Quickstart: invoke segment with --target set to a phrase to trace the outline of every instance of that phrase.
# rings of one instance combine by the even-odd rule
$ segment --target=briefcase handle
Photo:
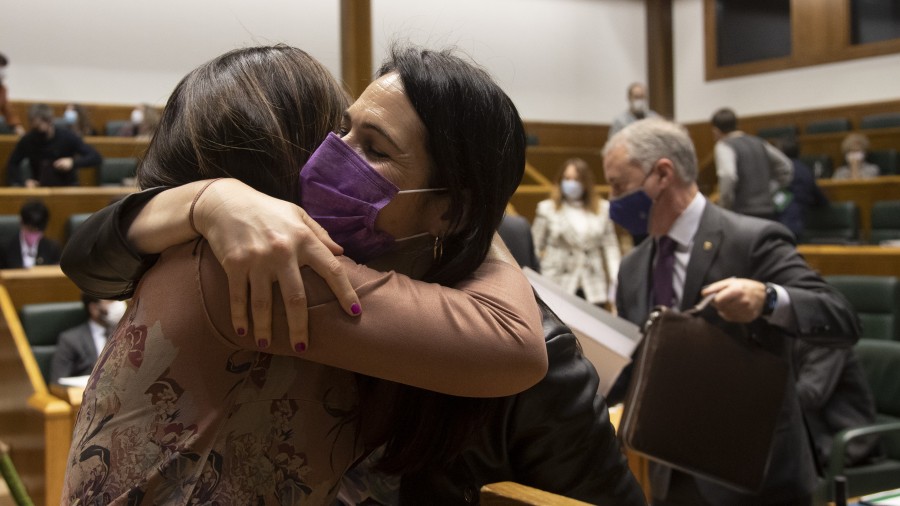
[[[643,333],[646,335],[649,331],[653,324],[657,322],[664,312],[673,310],[671,308],[664,306],[655,306],[649,315],[642,328]],[[716,295],[714,292],[706,296],[694,306],[683,313],[683,314],[691,316],[696,316],[708,306]]]

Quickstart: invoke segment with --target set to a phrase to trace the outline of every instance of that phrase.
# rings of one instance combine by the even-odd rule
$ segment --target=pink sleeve
[[[418,281],[393,272],[383,273],[357,264],[344,257],[339,257],[359,297],[363,312],[359,318],[346,315],[323,280],[307,268],[302,269],[309,305],[309,349],[300,355],[290,348],[285,314],[279,291],[273,290],[273,343],[266,352],[294,356],[380,378],[453,395],[480,397],[512,395],[528,388],[542,379],[547,370],[547,359],[540,312],[529,283],[518,266],[499,259],[487,259],[472,275],[452,288]],[[205,243],[198,255],[202,293],[209,319],[221,337],[239,346],[256,350],[253,335],[237,337],[231,327],[226,275]]]

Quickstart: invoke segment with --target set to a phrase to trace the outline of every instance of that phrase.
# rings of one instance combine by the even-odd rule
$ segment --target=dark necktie
[[[658,239],[657,246],[656,261],[653,273],[653,306],[662,305],[669,307],[673,305],[674,299],[673,278],[675,257],[674,252],[677,245],[677,242],[667,236],[663,236]]]

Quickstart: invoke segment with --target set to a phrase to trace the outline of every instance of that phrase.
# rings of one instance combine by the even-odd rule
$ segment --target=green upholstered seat
[[[896,149],[884,149],[882,150],[871,150],[867,152],[866,159],[867,161],[878,166],[880,171],[880,176],[897,174],[898,170],[898,154]]]
[[[806,155],[802,155],[798,158],[805,163],[812,170],[815,177],[818,178],[831,178],[833,171],[833,163],[831,157],[825,154],[810,154]]]
[[[124,178],[134,178],[136,173],[137,159],[132,157],[125,157],[123,158],[104,158],[98,170],[98,185],[103,186],[122,186]]]
[[[878,244],[883,241],[892,240],[900,240],[900,200],[895,200],[891,201],[878,201],[874,203],[871,212],[871,231],[870,242],[874,244]]]
[[[66,242],[70,238],[76,229],[90,217],[92,213],[77,213],[69,216],[66,222],[65,227],[65,234]]]
[[[859,211],[857,205],[849,200],[842,202],[832,202],[825,206],[810,207],[807,211],[805,228],[799,239],[801,243],[826,244],[853,244],[859,242]]]
[[[118,136],[119,132],[122,128],[131,122],[128,120],[108,120],[105,125],[105,136]]]
[[[834,118],[832,119],[823,120],[807,123],[805,130],[806,134],[817,134],[826,133],[845,132],[851,129],[850,121],[846,118]]]
[[[834,476],[845,476],[847,483],[847,496],[852,497],[900,488],[900,373],[900,342],[894,341],[862,339],[856,346],[855,350],[874,397],[876,406],[876,420],[874,424],[845,430],[835,436],[832,453],[817,495],[816,504],[825,504],[831,497]],[[880,435],[886,456],[869,463],[845,468],[843,450],[851,439],[873,434]]]
[[[767,139],[794,138],[797,136],[797,127],[794,125],[780,125],[782,126],[777,126],[761,128],[757,130],[757,136]]]
[[[45,381],[49,378],[50,366],[56,347],[58,337],[61,332],[78,325],[87,320],[87,314],[81,301],[65,302],[28,304],[20,309],[19,314],[23,329],[28,340]]]
[[[839,275],[825,276],[826,281],[834,287],[846,297],[859,316],[862,327],[862,337],[868,339],[892,340],[900,342],[900,279],[892,276]]]
[[[879,114],[875,114],[862,117],[859,125],[861,129],[887,128],[900,127],[900,113],[883,113]]]
[[[8,214],[6,215],[0,215],[0,245],[4,245],[9,243],[19,234],[20,228],[20,216],[17,214]]]

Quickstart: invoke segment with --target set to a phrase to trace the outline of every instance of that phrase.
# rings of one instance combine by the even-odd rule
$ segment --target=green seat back
[[[65,234],[66,242],[70,238],[77,228],[82,224],[90,217],[92,213],[77,213],[69,216],[66,222],[65,227]]]
[[[833,119],[829,119],[807,123],[805,132],[808,134],[833,133],[838,132],[845,132],[851,129],[850,121],[846,118],[835,118]]]
[[[833,163],[831,157],[825,154],[811,154],[807,155],[802,155],[798,158],[809,166],[816,178],[831,178],[833,171]]]
[[[63,331],[87,321],[87,314],[81,301],[72,302],[42,303],[24,305],[19,311],[19,315],[22,326],[45,380],[49,380],[50,366],[59,334]]]
[[[757,130],[757,136],[767,139],[795,138],[797,134],[797,127],[794,125],[784,125],[780,126],[777,126],[761,128]]]
[[[834,287],[846,297],[859,316],[862,327],[862,337],[867,339],[892,340],[900,343],[900,279],[892,276],[839,275],[825,276],[826,281]]]
[[[128,120],[111,120],[106,122],[105,127],[105,136],[118,136],[120,130],[126,125],[131,122]]]
[[[871,212],[871,236],[870,240],[874,245],[887,240],[900,240],[900,200],[892,201],[878,201],[874,203]]]
[[[862,117],[859,125],[861,129],[887,128],[896,127],[900,127],[900,113],[884,113],[880,114],[875,114]]]
[[[884,149],[882,150],[872,150],[867,152],[866,159],[868,162],[878,166],[880,171],[880,175],[893,175],[897,174],[898,168],[898,154],[896,149]]]
[[[6,215],[0,215],[0,245],[5,245],[12,241],[19,235],[20,227],[20,216],[16,214],[8,214]]]
[[[878,422],[895,421],[900,421],[900,364],[900,342],[892,341],[862,339],[857,343],[855,350],[870,386],[875,399]],[[884,438],[887,453],[890,458],[900,459],[900,435],[892,435]]]
[[[14,128],[7,123],[5,116],[0,115],[0,135],[8,135],[14,133]]]
[[[124,178],[134,178],[136,173],[137,159],[128,157],[124,158],[104,158],[98,170],[98,184],[102,186],[121,186]]]
[[[808,208],[806,215],[806,224],[800,239],[800,243],[833,244],[850,244],[858,242],[859,236],[859,213],[858,208],[854,202],[847,201],[843,202],[832,202],[825,206],[819,206]]]

